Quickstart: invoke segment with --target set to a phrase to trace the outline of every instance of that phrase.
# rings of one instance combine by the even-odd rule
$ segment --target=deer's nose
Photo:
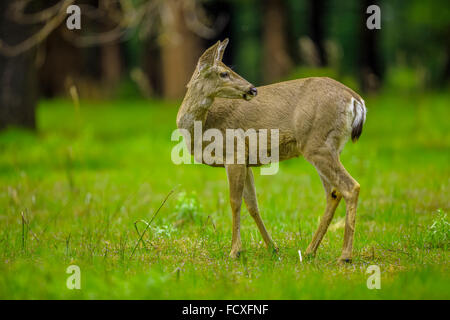
[[[257,94],[257,89],[255,87],[251,87],[248,92],[248,94],[253,95],[251,96],[256,96]]]

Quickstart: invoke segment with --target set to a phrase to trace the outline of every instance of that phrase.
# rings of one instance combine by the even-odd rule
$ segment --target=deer
[[[312,239],[305,252],[305,256],[314,257],[342,198],[346,204],[344,239],[342,252],[337,262],[351,264],[357,205],[360,189],[359,183],[349,174],[340,161],[340,154],[345,144],[351,138],[354,143],[359,139],[366,119],[366,109],[364,100],[355,92],[341,83],[328,77],[313,77],[286,81],[258,87],[258,89],[222,62],[224,51],[229,41],[228,38],[214,44],[203,53],[198,61],[193,74],[187,85],[187,90],[178,112],[176,122],[178,128],[193,134],[195,121],[200,121],[204,130],[214,128],[224,132],[228,128],[279,129],[279,161],[301,156],[313,165],[318,173],[324,188],[326,200],[326,208]],[[242,250],[240,227],[241,204],[243,200],[267,247],[274,253],[278,253],[278,248],[267,230],[261,217],[258,205],[252,168],[261,164],[237,163],[224,163],[211,166],[225,167],[229,188],[229,197],[232,215],[232,236],[230,258],[238,258]],[[189,153],[193,154],[193,143],[186,142]]]

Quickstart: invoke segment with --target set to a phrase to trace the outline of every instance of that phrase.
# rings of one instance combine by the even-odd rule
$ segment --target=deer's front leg
[[[249,166],[247,169],[247,173],[245,185],[243,195],[244,200],[247,206],[248,211],[254,220],[268,248],[272,250],[276,253],[278,249],[271,237],[267,231],[259,212],[257,200],[256,192],[252,170]]]
[[[232,213],[232,244],[231,248],[230,257],[234,258],[238,257],[241,251],[242,246],[241,242],[240,229],[240,213],[245,182],[247,169],[245,165],[232,164],[232,165],[225,165],[229,184],[230,196],[230,201]]]

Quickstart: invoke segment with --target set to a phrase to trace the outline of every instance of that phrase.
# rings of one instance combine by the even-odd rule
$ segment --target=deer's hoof
[[[338,259],[338,263],[343,264],[348,264],[352,263],[352,258],[347,256],[342,256]]]
[[[306,261],[311,260],[315,257],[315,253],[317,253],[313,250],[311,245],[309,245],[307,249],[305,250],[304,257]]]
[[[273,244],[268,247],[268,248],[271,253],[275,255],[279,253],[279,249],[277,245]]]
[[[306,261],[310,261],[314,259],[315,255],[315,253],[313,252],[306,251],[304,255],[304,260]]]
[[[235,259],[239,258],[241,252],[239,251],[241,250],[232,250],[229,255],[230,258]]]

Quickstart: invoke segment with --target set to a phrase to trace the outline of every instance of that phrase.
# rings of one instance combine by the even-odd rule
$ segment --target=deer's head
[[[204,52],[198,61],[196,69],[187,87],[194,85],[201,85],[203,93],[212,98],[217,97],[233,99],[240,99],[250,100],[257,95],[257,89],[250,83],[228,67],[222,62],[224,51],[228,43],[228,38],[223,41],[219,41]]]

